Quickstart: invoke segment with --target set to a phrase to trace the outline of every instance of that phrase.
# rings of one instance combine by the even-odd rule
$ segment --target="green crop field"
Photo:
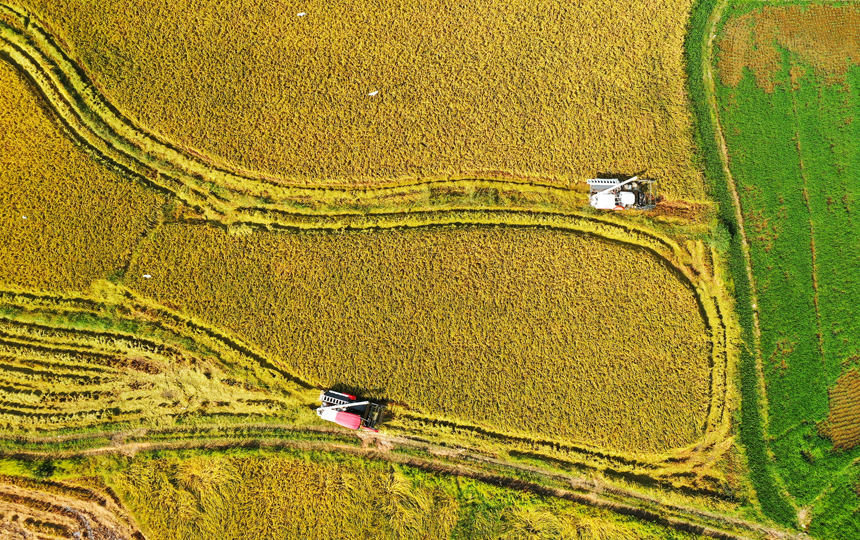
[[[738,187],[748,236],[761,325],[761,361],[767,400],[767,445],[775,457],[770,466],[785,489],[781,503],[771,505],[771,514],[790,521],[798,520],[814,534],[829,538],[856,538],[860,533],[857,511],[860,501],[853,488],[860,477],[856,462],[860,452],[856,423],[857,402],[850,405],[838,396],[852,394],[854,371],[860,364],[860,234],[860,185],[856,180],[860,164],[860,49],[855,35],[860,27],[860,10],[854,7],[740,7],[735,9],[718,42],[717,70],[720,116],[731,162],[730,168]]]

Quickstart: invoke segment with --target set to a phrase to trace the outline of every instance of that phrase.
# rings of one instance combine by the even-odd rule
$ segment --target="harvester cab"
[[[653,210],[656,206],[655,200],[652,190],[653,180],[639,179],[637,175],[624,181],[617,179],[591,179],[587,181],[590,188],[589,198],[591,206],[600,210],[623,210],[627,209],[644,210]]]
[[[356,430],[360,429],[377,432],[377,426],[381,419],[384,406],[370,401],[359,401],[356,396],[331,390],[323,390],[320,395],[321,406],[316,409],[317,415],[324,420],[330,421],[347,428]]]

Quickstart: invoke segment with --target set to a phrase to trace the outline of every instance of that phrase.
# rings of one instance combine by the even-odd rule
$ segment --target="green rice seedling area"
[[[741,6],[725,26],[717,60],[719,113],[748,237],[761,326],[760,359],[767,401],[765,442],[774,459],[766,466],[775,471],[782,498],[796,513],[796,517],[771,507],[770,514],[797,521],[818,537],[860,538],[859,499],[855,485],[860,473],[856,460],[860,454],[856,432],[839,420],[854,417],[849,409],[835,417],[831,413],[837,380],[860,365],[860,184],[860,75],[849,36],[857,27],[857,8],[767,8],[755,10]]]

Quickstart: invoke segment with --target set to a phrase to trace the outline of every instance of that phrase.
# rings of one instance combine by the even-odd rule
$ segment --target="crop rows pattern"
[[[290,184],[377,185],[413,179],[464,177],[539,179],[566,187],[600,172],[630,174],[647,168],[670,198],[702,199],[703,180],[693,161],[691,121],[686,105],[682,49],[690,0],[670,0],[622,6],[593,0],[573,5],[555,0],[510,5],[487,0],[456,5],[440,1],[419,4],[400,1],[381,6],[339,1],[314,0],[301,6],[307,16],[297,17],[294,8],[267,1],[254,6],[155,0],[90,2],[27,0],[29,5],[64,42],[102,90],[136,121],[180,145],[239,168],[263,172]]]
[[[830,393],[830,410],[827,420],[821,427],[826,436],[832,439],[835,447],[842,450],[860,446],[860,374],[856,369],[852,369],[840,377]]]
[[[582,190],[567,189],[568,171],[536,180],[529,171],[486,171],[482,181],[461,172],[322,179],[327,189],[291,184],[304,178],[245,171],[176,144],[130,121],[108,101],[116,91],[85,75],[90,60],[72,61],[79,51],[63,23],[48,27],[28,12],[0,3],[0,46],[9,92],[0,122],[9,129],[9,189],[0,199],[17,220],[22,240],[5,251],[30,250],[41,257],[22,257],[0,281],[10,287],[1,308],[0,424],[14,435],[5,444],[51,433],[85,430],[138,428],[149,437],[173,425],[291,425],[297,432],[317,421],[311,407],[319,384],[392,400],[390,434],[421,438],[447,431],[445,441],[491,453],[513,449],[540,460],[549,457],[611,479],[723,502],[731,497],[721,459],[728,450],[728,332],[710,272],[713,259],[701,242],[678,243],[651,228],[645,219],[569,212],[583,203]],[[666,183],[669,197],[696,192],[700,176],[684,176],[685,161]],[[630,323],[608,335],[602,317],[610,313]],[[519,525],[557,520],[525,512]],[[35,155],[43,138],[52,154]],[[66,254],[52,248],[76,242]],[[77,177],[78,170],[105,176]],[[674,114],[672,107],[648,114]],[[89,269],[100,256],[108,262]]]
[[[492,406],[494,416],[491,422],[487,421],[479,403],[461,404],[441,410],[427,406],[433,402],[434,394],[428,390],[433,380],[454,380],[450,378],[443,378],[438,366],[434,370],[436,379],[429,379],[417,388],[408,388],[403,379],[408,375],[402,367],[404,361],[393,356],[393,339],[400,339],[400,336],[382,334],[386,341],[377,341],[374,346],[388,346],[388,356],[381,357],[379,361],[392,362],[394,366],[382,366],[384,371],[391,371],[388,386],[380,386],[374,378],[367,354],[371,354],[369,350],[364,352],[361,377],[355,376],[351,380],[343,377],[343,371],[337,371],[338,367],[327,375],[322,373],[338,363],[330,359],[321,365],[315,357],[306,356],[311,352],[314,354],[329,354],[329,349],[336,348],[337,340],[329,329],[321,335],[315,334],[313,328],[305,328],[305,334],[282,334],[283,323],[266,325],[266,331],[273,335],[263,334],[252,322],[257,317],[256,312],[246,310],[263,310],[259,312],[264,319],[274,317],[273,310],[287,308],[292,309],[283,299],[266,299],[266,305],[253,305],[247,302],[256,301],[252,295],[240,301],[247,303],[241,324],[221,318],[213,318],[212,301],[223,302],[221,294],[227,293],[227,288],[209,300],[194,295],[202,303],[194,310],[180,302],[167,300],[168,304],[180,306],[190,315],[203,319],[207,324],[213,324],[243,338],[254,341],[261,348],[272,352],[289,370],[318,384],[332,384],[333,383],[353,385],[356,391],[368,391],[404,402],[421,410],[455,416],[456,413],[468,415],[465,418],[485,425],[495,424],[496,420],[504,417],[504,413]],[[676,243],[640,229],[620,226],[612,220],[595,216],[590,218],[568,218],[562,215],[545,214],[532,214],[523,212],[454,211],[454,212],[411,212],[406,214],[384,214],[341,216],[340,215],[305,215],[299,226],[309,228],[333,228],[334,230],[345,226],[368,228],[376,232],[354,236],[335,234],[323,241],[341,243],[340,254],[350,249],[375,249],[372,243],[368,245],[350,244],[351,239],[362,238],[368,240],[379,232],[379,227],[387,227],[471,223],[481,223],[486,225],[504,224],[528,226],[515,234],[519,236],[521,242],[527,243],[526,237],[541,236],[545,233],[533,226],[556,226],[564,220],[574,224],[573,229],[586,232],[622,242],[619,245],[602,244],[601,257],[582,257],[582,260],[571,259],[566,263],[572,267],[582,267],[584,272],[587,267],[594,264],[596,259],[616,257],[610,254],[618,250],[618,257],[628,261],[631,270],[635,259],[648,256],[645,251],[625,250],[620,245],[632,242],[648,250],[657,250],[663,257],[670,257],[674,262],[657,263],[655,269],[662,276],[658,281],[670,289],[670,283],[678,283],[695,276],[685,276],[681,260],[688,256]],[[705,432],[720,424],[723,410],[722,397],[718,397],[716,405],[708,409],[709,391],[714,396],[723,396],[725,392],[724,380],[718,373],[711,373],[707,357],[714,355],[714,367],[719,370],[725,361],[720,351],[724,350],[725,342],[721,336],[720,316],[708,308],[707,296],[702,300],[701,291],[685,298],[684,306],[671,306],[666,309],[677,309],[679,316],[683,310],[691,310],[685,315],[696,321],[693,326],[687,324],[687,319],[675,321],[654,321],[651,333],[660,336],[666,335],[656,328],[663,322],[687,329],[697,336],[684,345],[688,349],[671,350],[669,344],[654,360],[664,366],[671,365],[664,362],[662,354],[677,359],[690,353],[689,364],[685,364],[673,375],[664,369],[662,377],[671,377],[678,384],[688,375],[696,382],[689,389],[680,387],[672,393],[698,413],[678,421],[677,425],[670,421],[668,427],[668,437],[659,432],[666,426],[647,423],[654,426],[652,432],[646,433],[640,440],[629,441],[629,447],[640,451],[666,449],[690,444]],[[134,145],[124,139],[86,139],[85,134],[94,132],[114,133],[124,131],[122,121],[112,121],[110,129],[103,122],[111,113],[111,109],[98,101],[88,101],[94,99],[92,92],[81,90],[82,94],[73,93],[74,88],[60,84],[65,78],[56,78],[53,83],[44,82],[39,88],[51,95],[80,96],[66,101],[56,97],[48,99],[49,103],[56,107],[52,110],[75,135],[84,138],[87,142],[87,147],[96,150],[93,153],[118,170],[139,170],[134,168],[152,164],[147,154],[135,154],[137,157],[130,161],[116,153],[118,148],[133,148]],[[578,338],[559,334],[571,330],[558,321],[533,321],[540,324],[541,332],[551,331],[554,336],[550,345],[543,346],[545,350],[532,350],[543,339],[541,334],[532,336],[504,336],[501,341],[486,334],[489,327],[483,325],[482,334],[475,334],[467,327],[462,335],[452,337],[457,340],[458,354],[471,354],[467,347],[476,347],[498,356],[523,350],[530,357],[542,358],[541,365],[552,363],[554,357],[565,358],[564,347],[568,347],[570,340]],[[14,25],[5,30],[10,41],[8,46],[18,55],[18,64],[33,80],[39,79],[40,73],[49,79],[57,72],[50,66],[64,66],[62,69],[68,71],[70,81],[76,77],[75,67],[65,61],[62,51],[57,50],[49,36],[31,24],[19,31],[32,33],[32,37],[28,38],[26,33],[20,33]],[[315,236],[311,233],[308,234],[266,232],[246,225],[229,224],[232,218],[223,212],[223,206],[217,206],[227,200],[232,200],[209,196],[205,199],[222,201],[208,206],[214,210],[206,214],[228,223],[228,234],[223,234],[216,240],[224,243],[224,249],[232,252],[240,263],[244,256],[242,242],[264,242],[266,250],[282,250],[277,245],[279,242],[286,242],[284,249],[292,250],[289,254],[278,254],[277,257],[287,256],[297,261],[302,260],[301,250],[308,249],[307,242],[310,238],[328,238],[318,233]],[[555,384],[551,389],[548,378],[544,378],[539,392],[552,392],[556,397],[552,406],[542,405],[543,410],[529,412],[528,420],[532,421],[535,415],[547,423],[561,411],[565,411],[559,422],[569,424],[560,428],[550,429],[547,434],[549,437],[569,437],[576,432],[598,425],[597,422],[605,421],[609,411],[601,411],[595,407],[600,398],[598,394],[591,394],[593,388],[588,388],[584,395],[585,402],[593,404],[580,409],[572,409],[573,403],[570,396],[562,396],[571,392]],[[191,222],[188,222],[187,211],[173,204],[166,204],[164,199],[159,199],[149,215],[144,219],[136,238],[142,238],[147,233],[158,239],[166,238],[165,235],[175,235],[177,241],[183,242],[201,230],[213,231],[194,222],[194,211],[191,212]],[[98,280],[99,278],[122,279],[123,274],[131,277],[127,281],[143,291],[146,284],[142,280],[151,281],[153,284],[163,284],[165,275],[172,275],[161,270],[154,275],[150,261],[140,260],[140,254],[125,253],[111,269],[89,276],[90,280]],[[30,246],[46,246],[44,250],[54,242],[61,242],[68,226],[64,223],[51,224],[40,229],[39,236],[31,238]],[[481,389],[489,393],[491,388],[509,383],[520,361],[511,362],[501,372],[491,373],[491,369],[481,383],[484,387]],[[368,313],[376,318],[367,320],[360,333],[367,344],[378,330],[378,325],[385,325],[385,319],[379,313]],[[441,237],[449,236],[443,229],[430,229],[417,235],[425,239],[422,244],[414,246],[410,252],[417,262],[421,250],[433,243],[431,239],[435,234]],[[43,260],[44,270],[54,270],[64,265],[86,264],[86,259],[79,254],[69,256],[57,263]],[[30,283],[21,281],[17,277],[10,277],[9,281],[28,288],[30,285],[62,290],[68,287],[56,279],[46,279],[44,282]],[[625,409],[621,417],[626,426],[644,419],[645,409],[636,408],[639,412],[631,412]],[[635,383],[639,375],[645,380],[649,375],[641,363],[623,379],[625,383]],[[654,399],[663,402],[663,396],[658,397],[650,383],[641,383],[641,400]],[[455,317],[467,316],[469,310],[464,301],[446,306],[449,310],[456,310],[449,315]],[[445,293],[440,287],[435,290],[420,290],[414,288],[408,292],[413,301],[419,301],[421,294],[443,295]],[[120,203],[103,200],[104,189],[87,192],[86,197],[106,205],[116,204],[116,207],[122,207]],[[512,425],[509,418],[494,427],[521,432],[531,431],[528,425]],[[433,345],[436,348],[447,347],[442,335],[432,336],[433,343],[415,343],[409,346],[424,347]],[[169,181],[165,188],[179,197],[194,190],[193,185],[170,187]],[[573,370],[568,377],[578,377],[580,374],[591,378],[593,384],[605,375],[596,373],[576,373],[576,366],[564,364]],[[503,251],[513,260],[525,255],[526,257],[538,256],[535,254],[524,254],[517,251],[516,246],[508,245]],[[525,403],[506,398],[506,414],[510,415]],[[27,200],[18,195],[20,201],[36,206],[41,199],[38,193],[26,193]],[[35,104],[27,111],[42,114],[43,123],[45,124],[43,132],[50,128],[52,119],[40,110],[32,110]],[[10,76],[10,81],[22,89],[15,91],[26,97],[27,89],[22,80]],[[373,304],[374,298],[366,298],[365,305],[372,312],[391,308]],[[706,329],[698,313],[700,307],[708,312],[708,327],[715,323],[719,326]],[[534,268],[531,270],[531,278],[536,283],[543,279],[542,273],[546,268]],[[293,270],[286,268],[273,274],[281,278],[274,291],[285,282],[285,277]],[[89,103],[88,106],[107,116],[87,117],[86,108],[79,103]],[[76,236],[93,239],[93,243],[99,243],[98,237],[94,237],[85,229],[75,231]],[[5,17],[16,24],[22,24],[16,12],[7,10]],[[419,275],[421,268],[412,267],[415,282],[427,281],[428,277]],[[501,269],[515,270],[510,264],[502,260],[490,261]],[[510,320],[517,318],[509,297],[506,317]],[[256,218],[252,208],[243,209],[243,215],[250,218],[252,227]],[[360,264],[360,261],[354,260],[358,252],[346,257],[341,264]],[[564,294],[560,283],[554,297],[546,297],[543,302],[553,302],[555,297]],[[62,107],[62,103],[78,103],[78,112]],[[585,341],[594,337],[590,334],[579,340],[579,346],[594,347]],[[200,281],[200,276],[189,277],[186,286],[193,286]],[[615,294],[614,290],[622,286],[620,284],[608,285],[607,295]],[[172,166],[165,160],[157,170],[170,171]],[[193,176],[196,165],[188,164],[188,172],[182,178]],[[362,315],[355,315],[349,323],[357,329],[360,326],[357,322]],[[462,250],[449,240],[447,245],[452,253]],[[521,384],[528,385],[527,372],[520,371]],[[440,316],[426,311],[423,312],[425,321]],[[144,168],[138,171],[145,181],[152,180]],[[548,234],[542,242],[545,247],[557,233]],[[289,223],[297,223],[298,216],[286,213]],[[86,289],[93,281],[76,283],[77,288]],[[159,230],[159,224],[164,221],[179,221]],[[129,183],[134,188],[146,194],[149,190],[136,184]],[[485,404],[492,399],[490,394],[486,393],[480,398]],[[169,149],[157,151],[166,152],[179,161],[183,158],[177,154],[171,154]],[[582,276],[569,275],[568,278],[572,282],[589,274],[583,274]],[[388,396],[385,393],[396,386],[401,389]],[[467,344],[469,338],[482,340],[482,343]],[[94,211],[87,217],[99,219],[99,211]],[[256,276],[237,277],[236,280],[248,282],[246,277],[257,279]],[[249,328],[256,333],[247,336],[241,333]],[[223,261],[228,267],[235,267],[235,261]],[[456,365],[456,360],[450,356],[444,361]],[[604,419],[591,418],[592,413],[604,415]],[[27,273],[38,274],[42,269],[40,266]],[[494,278],[492,275],[483,275],[484,283]],[[469,250],[479,249],[474,239]],[[583,252],[583,240],[578,241],[578,250]],[[484,356],[480,362],[490,362],[491,356]],[[397,279],[396,273],[389,272],[389,279]],[[579,307],[571,305],[567,307],[573,313]],[[81,226],[86,227],[93,219],[81,222]],[[140,138],[139,143],[142,146],[151,144]],[[128,131],[128,137],[137,137],[136,132]],[[49,57],[39,51],[54,51]],[[313,288],[315,285],[308,281],[305,288]],[[228,309],[229,302],[216,309]],[[412,354],[423,354],[423,350],[416,349]],[[552,265],[566,264],[563,261],[554,261]],[[555,313],[556,317],[567,317],[567,314]],[[442,310],[445,306],[444,301],[436,308]],[[387,249],[401,250],[392,244]],[[572,237],[570,234],[562,234],[563,239]],[[596,440],[589,441],[591,444],[603,444]],[[323,260],[316,264],[328,265],[328,262]],[[578,428],[570,423],[576,418]],[[655,301],[647,292],[642,295]],[[245,267],[240,269],[249,272],[256,272]],[[444,268],[436,268],[437,271],[449,272]],[[346,276],[355,270],[344,270]],[[458,285],[461,289],[469,284],[462,283]],[[156,179],[163,177],[160,172],[155,175]],[[705,303],[699,306],[694,298]],[[636,305],[630,307],[635,311],[640,310]],[[422,334],[418,341],[428,339]],[[437,256],[447,257],[447,254],[437,253]],[[401,328],[400,332],[409,332],[407,328]],[[678,264],[681,268],[668,269]],[[701,287],[702,279],[695,280]],[[52,178],[46,171],[45,178]],[[377,295],[380,301],[388,301]],[[339,369],[345,369],[342,362]],[[314,313],[315,316],[322,316],[320,313]],[[428,358],[425,362],[434,362]],[[622,371],[632,369],[624,367]],[[233,272],[240,270],[237,266]],[[38,64],[44,67],[37,69]],[[318,250],[317,257],[322,255]],[[428,261],[428,264],[439,264]],[[489,298],[480,301],[491,301]],[[397,236],[399,233],[388,234]]]
[[[777,84],[784,84],[788,81],[778,81],[777,77],[783,66],[781,48],[796,54],[800,62],[791,67],[789,74],[792,85],[811,68],[827,82],[845,84],[848,71],[851,65],[860,65],[860,39],[856,31],[860,24],[860,9],[853,5],[832,6],[813,4],[809,6],[766,6],[759,10],[734,17],[727,22],[723,30],[725,37],[721,42],[718,67],[722,83],[727,86],[735,87],[740,83],[746,67],[751,71],[759,87],[769,93],[773,92]]]
[[[32,538],[45,540],[59,538],[86,538],[90,540],[139,540],[142,536],[134,520],[119,501],[115,493],[97,477],[80,477],[72,481],[38,480],[20,476],[0,475],[0,535],[4,538]]]
[[[189,334],[188,328],[129,302],[126,306],[92,304],[90,308],[70,308],[65,300],[42,296],[40,302],[8,291],[0,299],[0,424],[6,433],[69,430],[105,425],[132,426],[141,425],[156,426],[198,420],[212,421],[295,416],[295,404],[303,401],[301,388],[260,368],[258,362],[208,336]],[[150,335],[143,338],[134,332]]]

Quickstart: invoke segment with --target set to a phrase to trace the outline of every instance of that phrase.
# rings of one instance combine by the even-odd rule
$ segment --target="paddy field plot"
[[[0,235],[3,247],[0,251],[0,283],[13,283],[22,287],[49,288],[55,290],[85,290],[94,279],[102,279],[120,272],[135,246],[150,225],[156,221],[167,198],[158,192],[145,188],[95,160],[60,129],[58,123],[20,73],[0,58],[0,153]]]
[[[118,176],[119,187],[105,188],[93,177],[78,178],[65,153],[33,156],[33,164],[46,163],[37,183],[28,180],[31,169],[9,168],[10,184],[25,182],[27,186],[6,196],[35,209],[37,230],[9,221],[19,234],[31,233],[27,243],[8,243],[3,256],[29,263],[5,278],[6,286],[86,293],[93,285],[110,279],[264,350],[303,379],[319,385],[344,385],[360,393],[401,402],[418,410],[506,431],[584,442],[621,451],[656,452],[688,446],[703,436],[710,399],[712,342],[695,295],[670,265],[644,250],[575,233],[531,227],[444,227],[356,232],[268,232],[262,229],[223,227],[177,218],[176,203],[130,179]],[[22,124],[19,109],[42,121],[43,131],[63,142],[56,125],[30,95],[30,110],[10,106],[6,120],[13,129]],[[101,265],[92,251],[111,250],[111,265]],[[72,282],[65,275],[80,266],[90,272]],[[54,252],[52,245],[82,243],[81,249]],[[63,181],[82,201],[62,195]],[[100,174],[113,174],[108,166],[93,162]],[[99,227],[123,238],[99,236]],[[55,190],[45,194],[35,188],[45,185]],[[29,250],[47,255],[27,259]],[[89,155],[68,142],[85,160]],[[135,211],[138,197],[146,203]],[[128,189],[124,196],[111,189]]]
[[[43,167],[8,169],[11,180],[27,186],[6,196],[34,209],[35,230],[10,219],[15,234],[32,233],[25,244],[9,243],[3,255],[28,264],[4,279],[8,287],[87,292],[93,284],[110,279],[264,350],[303,379],[319,385],[341,385],[429,413],[507,431],[583,442],[620,451],[655,452],[688,446],[704,435],[711,385],[711,339],[695,295],[671,266],[643,250],[575,233],[540,228],[444,227],[356,232],[270,232],[260,229],[225,228],[198,222],[177,221],[168,198],[120,175],[110,190],[97,182],[98,175],[79,179],[65,153],[33,156],[32,163]],[[10,105],[6,120],[13,129],[22,124],[19,109],[41,121],[45,139],[65,142],[84,159],[93,158],[62,138],[54,122],[11,71],[29,110]],[[116,235],[129,228],[128,221],[136,226],[121,239],[99,236],[99,226]],[[52,245],[81,242],[82,249],[54,252]],[[98,265],[100,249],[114,253],[109,265]],[[72,281],[65,274],[80,267],[90,272]],[[99,174],[115,174],[105,165],[92,162]],[[34,400],[35,414],[60,413],[38,409],[46,403]],[[101,413],[81,421],[95,425],[105,416]],[[63,183],[82,200],[62,195]],[[40,173],[39,183],[27,180],[34,170]],[[135,410],[119,403],[106,409]],[[27,258],[30,250],[47,256]],[[16,348],[15,357],[30,354]],[[37,191],[47,184],[53,191]]]
[[[509,432],[530,433],[625,451],[652,452],[687,446],[703,435],[709,400],[711,340],[694,294],[664,262],[646,251],[570,232],[539,228],[485,227],[449,227],[341,232],[264,232],[238,236],[205,224],[174,223],[160,228],[143,244],[123,283],[145,296],[248,340],[312,383],[345,388],[403,403],[422,411]]]
[[[566,186],[599,173],[630,174],[646,170],[668,198],[705,199],[703,178],[696,166],[682,55],[691,0],[664,0],[623,4],[590,0],[574,4],[555,0],[528,2],[410,2],[403,0],[383,4],[314,0],[298,7],[274,2],[239,2],[27,0],[24,4],[57,35],[111,101],[147,129],[227,165],[267,174],[279,182],[320,185],[375,185],[414,180],[460,177],[525,179]]]
[[[854,6],[738,7],[723,28],[717,57],[718,93],[721,121],[728,146],[731,171],[738,185],[750,248],[761,322],[761,353],[768,404],[768,445],[775,455],[774,467],[790,495],[785,500],[811,519],[810,531],[825,537],[855,538],[860,532],[856,518],[860,500],[852,487],[860,474],[854,461],[860,453],[856,432],[844,423],[857,418],[856,405],[849,405],[850,397],[856,395],[856,371],[860,354],[860,255],[860,220],[858,216],[860,156],[860,41],[860,10]]]

